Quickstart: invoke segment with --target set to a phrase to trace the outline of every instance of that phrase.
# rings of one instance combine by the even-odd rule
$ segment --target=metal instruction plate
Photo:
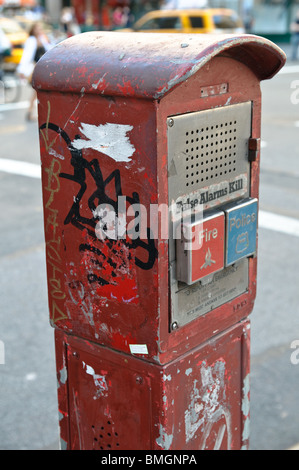
[[[241,199],[244,200],[250,197],[250,168],[248,144],[251,136],[252,110],[252,102],[248,102],[173,116],[167,117],[169,206],[171,210],[169,229],[170,234],[176,233],[181,221],[189,211],[195,216],[202,211],[204,219],[210,211],[224,211],[227,206]],[[170,237],[169,242],[170,281],[171,300],[170,323],[178,322],[179,327],[244,293],[248,288],[248,259],[243,259],[244,252],[235,264],[231,264],[229,256],[226,256],[227,267],[218,272],[208,275],[192,285],[193,276],[189,273],[184,274],[185,283],[179,282],[177,275],[176,240]],[[213,260],[211,249],[206,254],[206,266],[209,267]],[[239,234],[238,249],[247,245],[246,239]],[[233,252],[226,245],[223,251]],[[189,271],[192,263],[187,263]],[[205,266],[205,260],[200,266]]]
[[[247,102],[229,106],[175,116],[168,119],[168,160],[169,192],[170,204],[178,204],[178,209],[187,203],[193,205],[202,204],[204,210],[212,208],[240,197],[245,197],[249,195],[249,174],[250,166],[248,158],[248,142],[251,135],[251,102]]]
[[[177,323],[179,327],[184,325],[195,319],[228,302],[247,291],[248,287],[248,260],[244,259],[230,267],[215,274],[212,281],[204,286],[199,282],[191,286],[185,286],[180,289],[177,298],[178,304],[173,316],[172,321]]]

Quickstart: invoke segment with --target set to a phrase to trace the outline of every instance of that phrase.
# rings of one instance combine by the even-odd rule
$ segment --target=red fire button
[[[215,214],[211,215],[196,223],[187,225],[184,224],[184,233],[188,235],[188,240],[193,239],[192,243],[185,243],[184,239],[177,242],[177,270],[178,280],[186,283],[190,285],[219,271],[224,268],[224,248],[225,226],[225,216],[223,212],[218,212]]]

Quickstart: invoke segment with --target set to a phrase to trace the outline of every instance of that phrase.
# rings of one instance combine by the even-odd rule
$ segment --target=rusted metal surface
[[[190,35],[170,34],[127,33],[91,32],[70,38],[49,51],[38,65],[34,75],[34,84],[39,89],[89,93],[96,94],[126,96],[149,98],[160,98],[184,81],[196,73],[214,57],[221,55],[231,57],[248,66],[260,80],[271,78],[284,65],[284,60],[281,50],[268,40],[251,35],[222,35],[218,36],[197,34]]]
[[[58,380],[58,393],[60,405],[61,448],[71,450],[220,450],[235,450],[248,448],[249,428],[249,362],[250,328],[249,322],[244,322],[216,337],[213,341],[199,346],[178,359],[164,366],[158,366],[108,349],[56,331]]]
[[[173,296],[170,288],[168,239],[153,236],[149,218],[141,218],[138,238],[98,239],[96,212],[99,204],[109,204],[117,210],[118,197],[126,197],[126,208],[131,210],[131,218],[136,217],[136,204],[144,206],[148,215],[153,205],[169,205],[169,183],[167,127],[171,116],[251,102],[251,139],[260,140],[261,120],[260,78],[270,78],[283,65],[285,57],[277,47],[262,39],[249,36],[220,38],[187,36],[101,34],[95,33],[80,36],[64,43],[42,59],[36,69],[34,80],[38,98],[50,321],[56,332],[57,370],[62,441],[67,449],[83,448],[158,449],[240,448],[248,444],[249,321],[240,324],[252,311],[256,292],[257,256],[248,257],[248,289],[183,326],[170,324]],[[249,197],[258,199],[260,153],[258,146],[249,171]],[[187,41],[189,47],[180,47]]]

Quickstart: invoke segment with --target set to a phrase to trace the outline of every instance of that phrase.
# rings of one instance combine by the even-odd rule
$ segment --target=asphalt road
[[[291,347],[292,343],[299,340],[299,273],[298,269],[299,255],[298,221],[299,217],[299,102],[297,105],[294,85],[299,73],[297,64],[287,63],[283,71],[271,80],[262,83],[263,102],[262,123],[262,150],[260,188],[260,209],[272,215],[271,229],[265,228],[266,224],[261,222],[259,237],[258,292],[254,310],[252,314],[251,345],[251,449],[286,449],[296,445],[299,441],[299,415],[298,402],[299,380],[299,365],[292,363],[291,356],[294,351]],[[294,223],[296,227],[290,228],[289,223]],[[282,216],[276,220],[275,215]]]
[[[48,321],[48,315],[41,191],[41,182],[33,167],[9,166],[5,160],[39,164],[38,131],[35,123],[27,123],[24,118],[26,109],[8,109],[0,105],[0,188],[1,232],[0,255],[0,424],[0,449],[17,450],[58,449],[58,417],[56,393],[56,378],[53,333]],[[289,65],[275,78],[262,84],[263,100],[261,180],[260,185],[260,206],[262,213],[259,235],[258,292],[254,310],[251,317],[251,449],[288,449],[299,443],[299,364],[293,364],[291,360],[293,350],[290,345],[299,338],[299,106],[295,80],[299,77],[299,63]],[[22,102],[28,99],[29,88],[24,88]],[[1,344],[5,351],[5,357],[1,365]],[[298,69],[290,69],[296,64]],[[29,176],[23,176],[27,170]]]

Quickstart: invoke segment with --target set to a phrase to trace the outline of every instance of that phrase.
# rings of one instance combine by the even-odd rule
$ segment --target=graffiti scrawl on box
[[[111,106],[117,106],[112,100],[88,98],[82,100],[76,95],[67,99],[59,95],[50,101],[46,93],[39,99],[41,156],[42,162],[43,190],[50,315],[51,324],[66,331],[103,343],[127,352],[131,343],[135,345],[139,338],[132,336],[139,331],[145,338],[147,329],[154,330],[156,318],[148,315],[149,303],[151,311],[156,311],[150,293],[157,284],[157,246],[146,220],[139,218],[141,205],[146,207],[155,202],[154,197],[156,184],[154,179],[156,159],[152,153],[155,148],[148,140],[154,133],[151,128],[155,125],[147,115],[141,121],[139,112],[129,114],[136,117],[129,123],[119,116],[114,122],[105,122],[105,112],[112,118]],[[105,207],[113,211],[114,217],[110,228]],[[119,201],[123,204],[123,214],[128,218],[120,224]],[[146,145],[137,145],[136,140],[141,138]]]

